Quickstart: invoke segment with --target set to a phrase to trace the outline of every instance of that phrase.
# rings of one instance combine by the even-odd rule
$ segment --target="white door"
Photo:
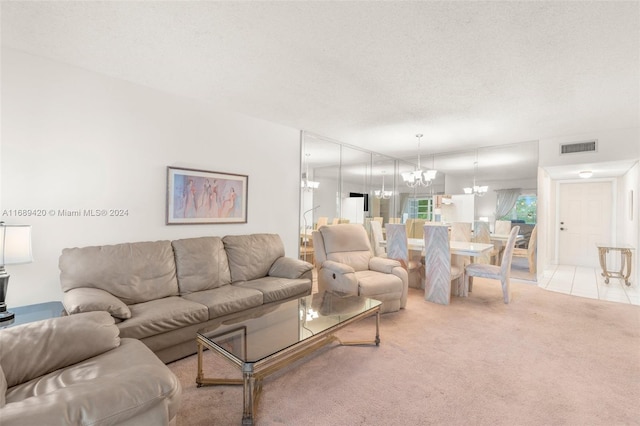
[[[612,215],[612,182],[593,182],[589,183],[560,183],[559,195],[558,252],[558,264],[594,267],[599,268],[598,253],[595,243],[611,243]]]

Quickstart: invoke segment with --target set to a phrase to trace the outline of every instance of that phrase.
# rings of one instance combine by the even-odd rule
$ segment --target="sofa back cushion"
[[[360,224],[340,224],[338,225],[326,226],[320,227],[318,231],[322,236],[327,260],[335,261],[341,263],[348,264],[357,271],[369,270],[369,261],[372,256],[372,253],[369,238],[364,227]]]
[[[178,289],[174,256],[170,241],[157,241],[155,242],[141,242],[79,248],[71,248],[63,249],[59,262],[61,286],[63,291],[82,287],[97,288],[107,291],[120,299],[128,305],[166,297],[178,295]]]
[[[181,295],[188,294],[194,292],[216,288],[231,283],[231,276],[227,257],[221,237],[202,237],[197,238],[184,239],[172,241],[175,257],[179,290]]]
[[[5,329],[0,332],[0,362],[6,378],[8,388],[12,387],[61,368],[67,367],[120,346],[119,328],[114,324],[114,320],[106,311],[85,313],[33,322]]]
[[[276,260],[285,254],[283,242],[278,234],[252,234],[248,235],[224,236],[223,241],[229,262],[232,282],[245,281],[261,278],[267,276],[272,265]]]

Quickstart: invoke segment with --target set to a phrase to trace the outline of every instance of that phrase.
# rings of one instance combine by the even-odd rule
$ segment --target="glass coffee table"
[[[259,398],[263,379],[270,374],[296,361],[333,341],[337,341],[343,345],[379,345],[380,341],[379,333],[380,301],[363,297],[330,292],[302,297],[252,312],[250,318],[236,319],[233,324],[218,325],[200,330],[197,334],[196,341],[198,348],[198,371],[196,381],[198,387],[205,385],[243,385],[243,425],[253,425],[254,415]],[[234,365],[242,372],[242,379],[205,378],[203,372],[203,360],[202,356],[204,348],[208,348]],[[372,315],[376,316],[375,329],[375,339],[364,341],[342,341],[335,336],[336,332],[350,324]]]

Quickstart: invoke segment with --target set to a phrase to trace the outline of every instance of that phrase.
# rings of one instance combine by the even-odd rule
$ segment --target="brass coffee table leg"
[[[254,425],[254,405],[257,399],[255,384],[255,380],[252,363],[243,363],[242,369],[243,375],[243,414],[242,425]],[[259,389],[262,386],[258,386]]]

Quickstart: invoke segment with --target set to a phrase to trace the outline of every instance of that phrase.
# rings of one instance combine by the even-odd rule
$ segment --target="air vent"
[[[587,152],[596,152],[597,148],[597,140],[592,141],[578,142],[579,143],[562,144],[560,145],[561,149],[561,154],[567,154]]]

